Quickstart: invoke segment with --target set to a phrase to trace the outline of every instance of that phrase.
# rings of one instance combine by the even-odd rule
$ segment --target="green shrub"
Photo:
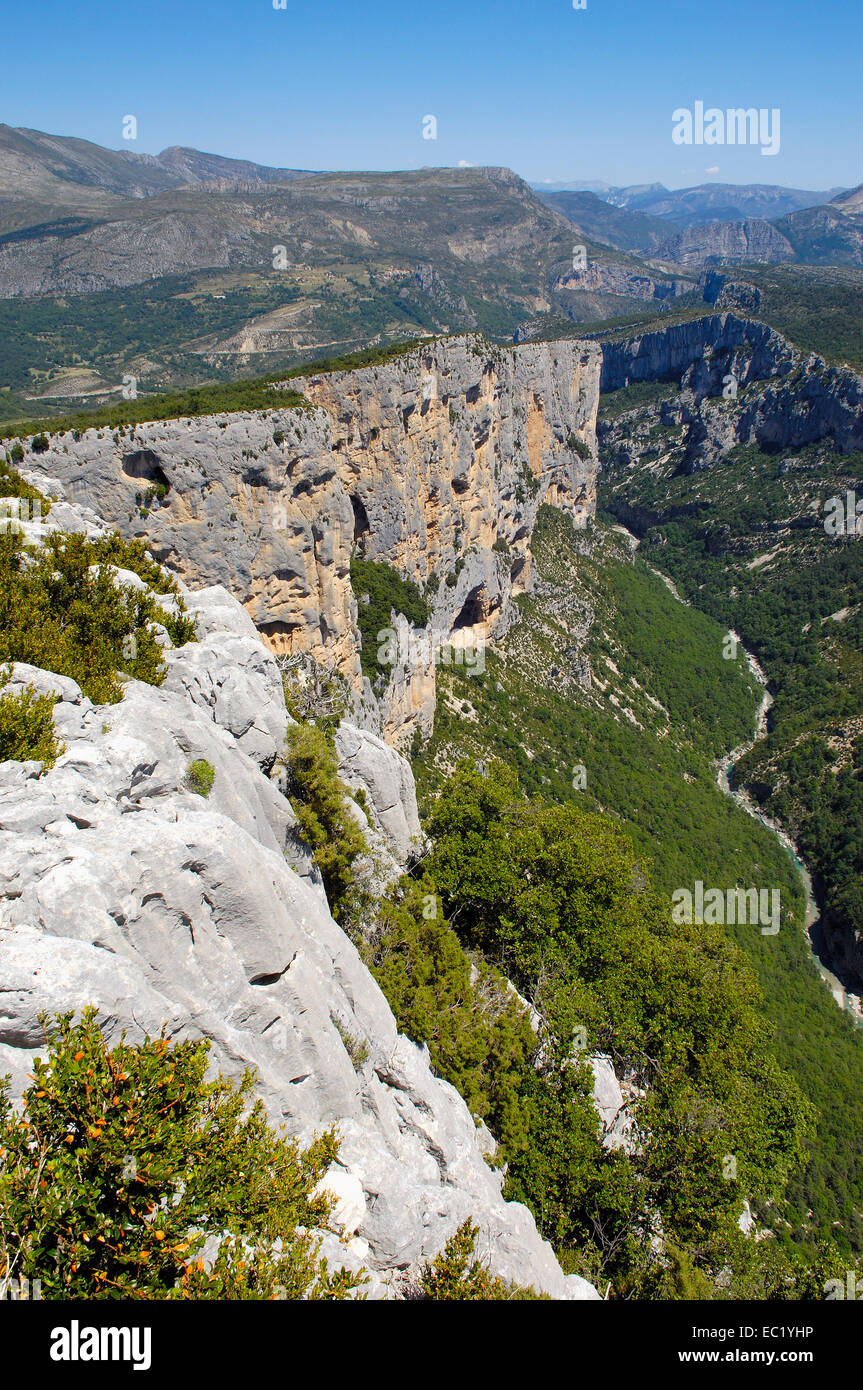
[[[333,1016],[332,1021],[340,1037],[355,1070],[359,1072],[368,1060],[369,1056],[369,1049],[367,1041],[352,1034],[340,1023],[337,1018]]]
[[[71,1014],[44,1022],[48,1049],[46,1060],[36,1060],[22,1115],[13,1111],[4,1087],[0,1092],[0,1294],[20,1277],[40,1281],[44,1299],[134,1298],[143,1299],[345,1299],[361,1282],[343,1270],[331,1272],[319,1257],[316,1230],[326,1222],[330,1202],[311,1193],[338,1152],[332,1131],[316,1139],[305,1151],[270,1129],[261,1101],[251,1104],[252,1075],[248,1072],[238,1084],[222,1078],[206,1081],[209,1043],[148,1038],[136,1047],[123,1040],[109,1050],[90,1008],[76,1024]],[[216,1260],[208,1269],[201,1254],[208,1237],[219,1243]]]
[[[590,458],[590,451],[589,447],[585,441],[581,440],[571,432],[567,439],[567,446],[571,451],[576,453],[582,460],[586,460]]]
[[[33,453],[43,453],[48,451],[50,447],[50,443],[49,439],[43,432],[32,438],[31,445],[31,449]]]
[[[488,1123],[506,1159],[525,1148],[528,1141],[528,1123],[522,1095],[526,1075],[531,1072],[537,1041],[524,1010],[500,973],[481,960],[469,957],[449,924],[443,920],[432,884],[427,879],[415,882],[405,879],[398,892],[380,904],[378,923],[370,942],[360,945],[365,958],[393,1011],[400,1030],[419,1043],[428,1045],[433,1070],[457,1088],[475,1117]]]
[[[480,1228],[467,1219],[456,1231],[433,1261],[424,1263],[420,1275],[420,1288],[425,1299],[440,1301],[470,1301],[541,1300],[549,1296],[536,1293],[535,1289],[509,1285],[491,1275],[487,1267],[474,1257],[475,1242]]]
[[[350,571],[352,587],[355,595],[369,594],[368,604],[359,604],[358,619],[362,643],[361,662],[363,673],[372,680],[388,669],[378,660],[379,632],[390,629],[392,611],[403,614],[415,627],[425,627],[428,621],[429,609],[420,589],[413,581],[404,579],[389,565],[354,557],[351,562]]]
[[[4,461],[0,461],[0,498],[16,498],[33,502],[38,502],[40,513],[43,517],[49,513],[51,504],[50,500],[37,489],[26,482],[16,470],[12,468]],[[11,457],[15,458],[14,448],[11,452]],[[23,449],[20,455],[23,459]]]
[[[153,583],[164,593],[177,593],[176,582],[164,575],[138,542],[125,542],[117,534],[94,542],[79,534],[53,533],[40,547],[27,551],[19,534],[0,534],[0,662],[21,661],[74,679],[94,703],[116,702],[121,698],[120,672],[158,686],[166,675],[161,649],[149,627],[153,623],[163,623],[175,645],[194,639],[195,626],[180,604],[179,614],[169,614],[158,605],[155,595],[115,586],[111,565],[135,571],[147,584]]]
[[[323,730],[311,725],[293,725],[288,731],[286,754],[288,777],[288,795],[297,815],[301,837],[313,852],[314,861],[320,869],[331,910],[335,919],[341,921],[350,916],[355,903],[355,861],[369,849],[362,831],[348,808],[349,790],[339,777],[335,753]]]
[[[215,768],[207,760],[199,759],[191,762],[188,766],[184,779],[184,784],[187,789],[205,799],[209,796],[215,781]]]
[[[645,866],[614,822],[571,805],[551,806],[524,798],[513,770],[491,764],[486,777],[466,762],[452,776],[434,806],[427,826],[436,844],[425,865],[463,942],[500,965],[544,1018],[542,1069],[522,1074],[518,1092],[529,1130],[527,1143],[509,1162],[506,1195],[529,1204],[548,1239],[582,1261],[580,1273],[618,1280],[621,1289],[644,1293],[654,1275],[646,1232],[658,1211],[665,1233],[717,1278],[724,1265],[744,1196],[780,1213],[786,1184],[803,1162],[812,1123],[811,1108],[771,1054],[771,1032],[759,1013],[761,998],[755,978],[720,926],[673,924],[667,899],[653,892]],[[601,1149],[590,1103],[590,1072],[572,1051],[580,1030],[579,1053],[607,1053],[648,1092],[636,1110],[642,1146],[633,1156]],[[737,1177],[723,1181],[723,1161],[729,1153],[737,1156]]]
[[[54,729],[52,711],[57,699],[50,695],[39,695],[33,687],[27,686],[19,693],[0,693],[0,763],[8,760],[23,761],[34,760],[43,762],[47,770],[51,768],[64,749],[59,743]],[[8,682],[8,670],[0,672],[0,690]]]
[[[10,453],[12,463],[21,463],[24,459],[24,452],[23,445],[17,440],[12,446]]]

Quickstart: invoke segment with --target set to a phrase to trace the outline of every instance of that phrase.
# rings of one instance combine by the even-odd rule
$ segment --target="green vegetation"
[[[363,1039],[357,1037],[346,1030],[337,1018],[333,1016],[332,1021],[342,1041],[356,1071],[360,1072],[370,1056],[367,1042]]]
[[[382,365],[422,347],[428,340],[412,339],[300,364],[264,376],[205,383],[169,392],[141,393],[134,399],[34,420],[12,420],[0,425],[0,438],[25,437],[41,431],[32,441],[33,452],[43,452],[50,447],[49,435],[101,427],[127,427],[144,422],[246,411],[271,411],[310,407],[302,393],[279,388],[284,382],[301,377]],[[273,440],[278,444],[284,441],[284,432],[276,429]],[[19,459],[24,457],[20,444],[12,447],[19,450]],[[2,321],[3,306],[0,302],[0,317]]]
[[[833,266],[758,266],[735,267],[734,276],[757,285],[762,292],[762,303],[753,317],[765,321],[792,340],[803,352],[817,352],[830,362],[849,365],[859,372],[863,364],[863,270]]]
[[[599,404],[598,419],[604,421],[613,420],[633,409],[671,399],[679,393],[678,382],[646,381],[633,383],[602,395]]]
[[[23,449],[20,445],[7,453],[5,461],[0,459],[0,498],[25,500],[29,503],[38,504],[38,514],[43,518],[49,514],[51,504],[50,500],[36,488],[26,482],[11,464],[23,461]],[[14,515],[11,509],[0,506],[0,525],[2,529],[15,528]],[[22,514],[21,520],[31,519]]]
[[[502,975],[477,956],[468,956],[451,926],[439,912],[439,899],[430,881],[407,879],[380,904],[374,932],[360,943],[361,952],[390,1003],[401,1031],[428,1047],[434,1069],[460,1091],[475,1117],[488,1123],[506,1156],[522,1151],[529,1140],[520,1091],[531,1069],[536,1042],[522,1006],[518,1003]]]
[[[284,373],[266,378],[196,386],[183,391],[150,395],[141,394],[135,399],[89,411],[82,410],[45,420],[9,423],[0,428],[0,439],[12,436],[26,436],[38,429],[46,429],[53,434],[99,427],[126,427],[142,422],[244,411],[289,409],[307,406],[304,397],[295,391],[278,391],[273,383],[284,379]]]
[[[419,877],[387,911],[373,949],[374,968],[404,1027],[432,1046],[433,1063],[484,1109],[507,1164],[505,1196],[526,1202],[568,1268],[596,1281],[611,1280],[615,1297],[678,1298],[694,1288],[707,1296],[802,1297],[831,1265],[829,1252],[776,1243],[761,1261],[736,1228],[744,1197],[778,1218],[789,1178],[803,1163],[812,1110],[776,1062],[755,976],[721,928],[672,925],[667,897],[653,889],[644,860],[607,816],[525,798],[513,768],[492,762],[484,772],[465,761],[444,784],[427,818],[433,846]],[[636,1143],[631,1152],[602,1147],[587,1053],[609,1054],[629,1084]],[[504,1001],[503,970],[537,1011],[539,1032],[533,1037],[522,1004]],[[649,1239],[658,1217],[670,1248],[658,1251]],[[450,924],[428,909],[438,896]],[[471,985],[467,963],[480,967]]]
[[[377,656],[383,642],[378,633],[391,630],[392,611],[403,614],[415,627],[424,627],[428,622],[429,609],[420,589],[412,580],[402,578],[391,566],[355,556],[351,561],[350,571],[352,587],[358,602],[358,620],[362,643],[361,662],[363,673],[372,680],[389,675],[387,663]]]
[[[612,463],[605,471],[604,507],[640,526],[643,552],[670,574],[688,600],[736,631],[763,664],[775,695],[768,735],[735,767],[736,780],[790,831],[815,876],[833,928],[851,942],[863,923],[859,886],[863,872],[863,756],[859,726],[863,632],[858,605],[863,571],[863,546],[827,535],[822,524],[826,500],[858,485],[863,455],[840,455],[826,442],[785,453],[738,446],[725,462],[694,474],[683,474],[674,448],[663,459],[618,471]],[[828,1231],[841,1248],[857,1252],[863,1248],[863,1179],[858,1158],[863,1149],[863,1121],[849,1100],[863,1085],[863,1040],[838,1010],[808,962],[805,939],[783,931],[774,941],[744,942],[765,988],[768,1013],[776,1029],[778,1054],[821,1114],[809,1165],[790,1186],[800,1226]]]
[[[188,790],[206,799],[209,795],[214,784],[216,774],[213,765],[205,760],[199,759],[191,762],[188,766],[184,779],[184,784]]]
[[[338,1152],[333,1132],[322,1135],[305,1151],[270,1129],[261,1101],[251,1104],[252,1073],[236,1084],[222,1078],[206,1081],[209,1043],[148,1038],[136,1047],[122,1040],[110,1050],[90,1009],[76,1024],[71,1014],[43,1022],[48,1046],[46,1059],[37,1061],[21,1114],[13,1111],[4,1088],[0,1097],[0,1295],[19,1277],[40,1281],[44,1299],[346,1299],[359,1287],[357,1279],[343,1270],[330,1271],[318,1254],[316,1230],[327,1223],[328,1200],[311,1193]],[[215,1238],[216,1258],[204,1259],[204,1245]]]
[[[39,548],[27,548],[18,533],[0,533],[0,662],[23,662],[72,678],[95,703],[115,703],[122,697],[121,674],[159,686],[166,673],[159,645],[150,627],[154,622],[164,625],[176,647],[194,638],[195,623],[186,616],[175,581],[165,575],[138,541],[125,541],[117,534],[91,541],[80,534],[52,533]],[[114,566],[136,572],[157,594],[114,584]],[[157,602],[158,593],[172,596],[179,612],[167,613]]]
[[[508,1285],[490,1275],[487,1268],[474,1257],[475,1242],[480,1229],[469,1220],[460,1226],[433,1261],[426,1262],[420,1271],[420,1287],[422,1295],[426,1300],[447,1301],[512,1301],[545,1299],[533,1290]]]
[[[800,922],[801,892],[792,866],[767,831],[761,831],[716,788],[714,760],[752,732],[758,695],[741,655],[735,662],[723,659],[724,630],[705,616],[682,607],[645,564],[633,561],[628,545],[614,532],[599,527],[588,550],[564,514],[542,507],[531,544],[540,576],[555,588],[547,598],[519,597],[521,620],[500,644],[486,651],[483,678],[455,665],[438,668],[439,697],[434,736],[414,765],[422,802],[427,809],[445,771],[464,755],[483,760],[498,757],[516,770],[527,793],[558,802],[575,801],[620,817],[642,854],[653,863],[656,881],[669,891],[699,877],[712,882],[753,883],[753,859],[772,883],[780,884],[792,921]],[[582,685],[582,668],[572,652],[586,655],[593,673],[590,686]],[[575,768],[586,768],[586,787],[573,787]]]
[[[786,1216],[796,1250],[824,1238],[851,1256],[861,1245],[858,1211],[863,1207],[858,1156],[863,1149],[863,1129],[848,1101],[862,1085],[860,1041],[821,983],[803,933],[803,893],[795,866],[771,833],[730,802],[716,787],[714,759],[751,736],[759,691],[742,662],[723,658],[728,622],[743,632],[737,612],[717,611],[724,623],[680,604],[618,534],[599,525],[588,541],[574,532],[565,517],[543,508],[532,541],[540,576],[554,586],[548,598],[520,598],[522,620],[487,656],[483,679],[455,667],[438,669],[439,697],[434,736],[414,762],[423,806],[429,815],[448,771],[461,756],[487,764],[498,756],[513,770],[529,795],[610,815],[625,829],[657,890],[667,894],[698,879],[723,886],[765,884],[781,889],[782,931],[771,938],[743,925],[728,928],[758,977],[764,999],[755,1006],[770,1028],[774,1053],[819,1112],[807,1163],[788,1178]],[[629,497],[651,506],[651,470],[609,479]],[[672,480],[674,488],[712,489],[722,470]],[[691,522],[721,528],[726,519],[716,503]],[[570,649],[589,657],[593,681],[586,687]],[[658,563],[668,552],[669,523],[656,532],[664,542],[647,553]],[[745,506],[740,474],[730,474],[728,494]],[[830,553],[848,555],[856,547],[830,542]],[[830,624],[829,643],[839,640],[845,625]],[[757,532],[747,556],[767,545]],[[463,914],[446,909],[460,931]],[[752,1270],[755,1290],[762,1275]]]
[[[349,921],[357,906],[357,888],[354,870],[356,860],[367,851],[365,836],[348,808],[349,791],[338,775],[338,764],[334,749],[323,730],[312,724],[298,725],[288,729],[286,756],[288,779],[288,794],[297,815],[301,837],[313,852],[314,860],[320,870],[333,916],[340,922]]]
[[[64,749],[57,739],[54,729],[52,713],[56,698],[51,695],[39,695],[32,686],[25,686],[20,693],[11,692],[1,693],[8,682],[10,671],[8,667],[0,670],[0,763],[9,760],[23,761],[34,760],[43,762],[47,771],[51,768]]]

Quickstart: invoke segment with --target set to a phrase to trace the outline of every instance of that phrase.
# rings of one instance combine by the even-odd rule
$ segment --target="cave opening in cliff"
[[[122,468],[127,477],[137,480],[141,480],[149,482],[165,493],[170,490],[170,480],[161,465],[158,455],[150,449],[140,449],[124,454],[122,458]]]
[[[484,621],[488,615],[487,604],[484,600],[483,588],[481,586],[470,592],[453,624],[452,630],[456,631],[471,627]]]
[[[353,493],[350,498],[354,516],[354,545],[362,545],[364,536],[370,533],[370,523],[366,509],[360,497]]]

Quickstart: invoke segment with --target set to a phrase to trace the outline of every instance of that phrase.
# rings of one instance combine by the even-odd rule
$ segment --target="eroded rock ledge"
[[[502,1174],[485,1162],[488,1140],[453,1087],[433,1075],[426,1051],[400,1035],[386,1000],[350,940],[331,917],[318,875],[296,833],[296,816],[280,788],[279,762],[289,721],[278,666],[239,601],[217,585],[183,595],[198,622],[199,641],[164,653],[169,675],[161,689],[129,679],[119,704],[95,706],[70,679],[20,664],[13,666],[7,693],[29,686],[58,696],[53,721],[66,749],[49,772],[38,762],[0,762],[0,1075],[10,1073],[14,1096],[20,1096],[44,1038],[39,1017],[96,1004],[107,1039],[141,1041],[145,1034],[210,1039],[213,1067],[232,1076],[253,1065],[261,1094],[273,1119],[303,1140],[335,1124],[342,1139],[338,1160],[325,1179],[339,1200],[324,1250],[333,1263],[369,1270],[371,1297],[391,1298],[469,1215],[480,1227],[477,1249],[497,1275],[567,1300],[599,1297],[586,1281],[563,1273],[526,1207],[502,1200]],[[419,828],[413,779],[408,763],[369,732],[343,724],[338,738],[343,767],[352,787],[362,787],[375,830],[397,866]],[[99,517],[61,501],[46,522],[27,524],[28,540],[55,526],[99,534]],[[206,800],[184,784],[189,763],[200,758],[216,769],[213,789]]]

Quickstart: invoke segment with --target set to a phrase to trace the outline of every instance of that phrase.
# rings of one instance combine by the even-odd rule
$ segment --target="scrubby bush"
[[[510,1285],[491,1275],[487,1267],[474,1257],[475,1242],[480,1229],[469,1220],[464,1222],[447,1242],[444,1248],[433,1260],[424,1264],[420,1276],[421,1298],[438,1301],[507,1301],[546,1299],[547,1295],[538,1295],[534,1289]]]
[[[302,839],[312,849],[315,862],[320,869],[331,910],[336,920],[346,921],[356,903],[354,863],[368,848],[363,832],[348,808],[349,790],[339,777],[335,751],[322,730],[312,725],[295,725],[288,730],[286,761],[288,775],[288,794],[296,812]]]
[[[189,762],[184,779],[184,784],[188,790],[206,799],[209,795],[214,784],[215,776],[215,769],[212,764],[205,760],[200,759]]]
[[[33,687],[27,686],[19,693],[1,691],[8,680],[9,670],[0,670],[0,762],[11,760],[21,761],[34,760],[43,762],[46,768],[51,768],[63,750],[55,733],[52,715],[55,697],[48,695],[39,695]]]
[[[236,1084],[221,1077],[206,1081],[209,1043],[148,1038],[138,1046],[122,1040],[110,1049],[97,1025],[95,1010],[88,1010],[77,1024],[70,1013],[45,1023],[47,1058],[33,1062],[34,1078],[24,1097],[23,1114],[13,1110],[4,1087],[0,1097],[0,1298],[19,1277],[40,1281],[44,1299],[134,1298],[155,1299],[345,1299],[359,1286],[356,1277],[343,1270],[331,1271],[320,1257],[316,1230],[327,1222],[329,1199],[311,1194],[338,1151],[333,1132],[320,1136],[305,1150],[271,1130],[260,1100],[251,1105],[251,1073]],[[214,1262],[205,1262],[202,1249],[214,1237],[219,1248]]]
[[[500,973],[478,958],[470,958],[439,910],[439,901],[430,882],[404,880],[399,890],[381,903],[376,930],[361,948],[394,1013],[400,1029],[417,1042],[428,1045],[433,1069],[457,1088],[475,1116],[489,1123],[505,1159],[522,1150],[528,1142],[528,1119],[521,1095],[538,1043],[525,1011]]]
[[[743,1200],[780,1210],[788,1179],[803,1163],[812,1123],[811,1108],[771,1054],[771,1033],[759,1012],[760,991],[742,956],[718,926],[675,924],[628,839],[608,818],[569,806],[549,806],[523,797],[515,773],[498,763],[484,775],[467,762],[458,768],[433,807],[428,826],[436,844],[425,866],[463,943],[499,965],[533,1003],[543,1020],[540,1066],[522,1072],[518,1090],[528,1132],[527,1144],[510,1156],[506,1193],[530,1205],[544,1233],[582,1274],[611,1279],[630,1296],[655,1296],[663,1263],[650,1251],[650,1231],[657,1214],[670,1240],[715,1281],[727,1261]],[[586,1053],[605,1053],[647,1093],[635,1104],[636,1144],[632,1154],[601,1148]],[[737,1158],[733,1176],[723,1168],[729,1153]]]
[[[5,461],[0,460],[0,498],[15,498],[38,504],[40,515],[44,517],[49,513],[51,504],[50,500],[37,489],[25,481],[18,472]],[[9,456],[13,461],[23,459],[23,449],[17,457],[14,448]]]
[[[585,461],[590,458],[590,451],[589,447],[585,441],[581,440],[571,432],[567,439],[567,446],[571,451],[576,453],[581,459]]]
[[[115,585],[111,566],[129,569],[164,593],[176,593],[176,586],[136,542],[125,542],[118,534],[94,542],[79,534],[54,533],[37,549],[28,551],[19,534],[0,534],[0,662],[21,661],[72,678],[95,703],[115,702],[121,698],[120,672],[158,686],[167,672],[151,624],[162,623],[176,646],[194,638],[195,626],[181,606],[177,615],[161,609],[154,594]]]

